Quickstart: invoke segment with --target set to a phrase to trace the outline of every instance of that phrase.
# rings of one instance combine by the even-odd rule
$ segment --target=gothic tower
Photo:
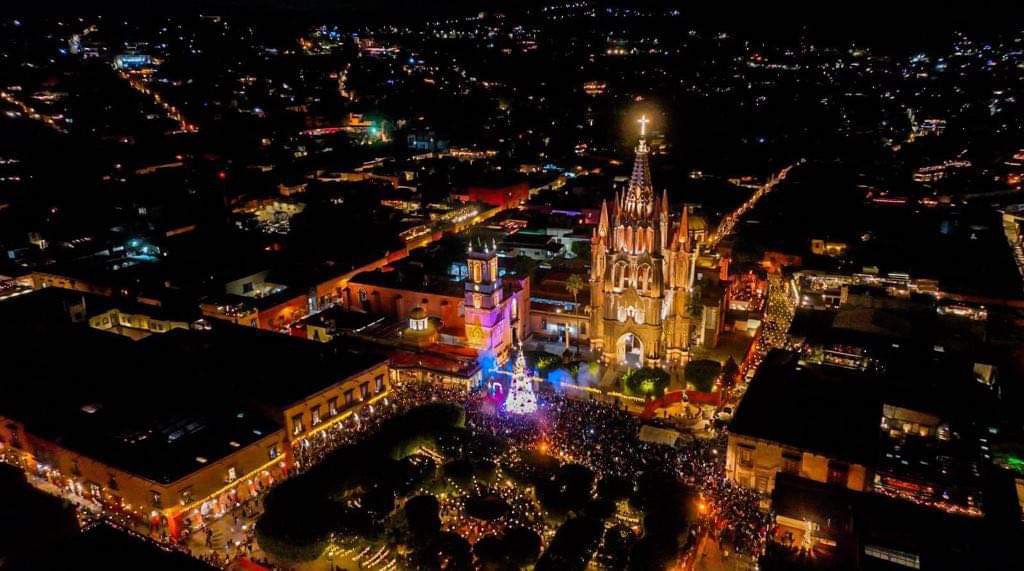
[[[645,138],[647,118],[641,117],[641,132],[629,185],[624,195],[616,193],[610,212],[607,202],[603,203],[599,223],[592,236],[591,303],[591,349],[601,355],[602,361],[630,366],[655,366],[666,367],[683,363],[688,355],[690,325],[688,307],[693,255],[687,231],[688,215],[684,208],[681,221],[670,241],[669,201],[665,191],[660,198],[655,195],[651,181],[648,149]]]

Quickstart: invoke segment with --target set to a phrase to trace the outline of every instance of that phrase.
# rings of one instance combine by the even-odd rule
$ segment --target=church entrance
[[[619,363],[631,367],[639,368],[643,366],[643,359],[644,351],[643,344],[640,338],[630,333],[626,333],[620,337],[617,343],[617,358]]]

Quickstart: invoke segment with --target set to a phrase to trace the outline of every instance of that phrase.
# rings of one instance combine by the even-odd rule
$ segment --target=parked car
[[[720,410],[715,414],[715,419],[724,423],[728,422],[732,419],[734,412],[734,407],[731,405],[726,405]]]

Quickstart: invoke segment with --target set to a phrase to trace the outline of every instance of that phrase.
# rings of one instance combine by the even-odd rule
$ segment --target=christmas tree
[[[523,352],[520,348],[513,369],[513,375],[505,405],[506,411],[515,414],[528,414],[537,411],[537,401],[533,389],[531,380],[527,377],[525,367],[525,357]]]

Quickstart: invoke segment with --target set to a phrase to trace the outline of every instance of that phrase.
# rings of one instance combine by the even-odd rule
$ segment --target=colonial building
[[[670,227],[667,191],[660,199],[655,196],[651,182],[649,152],[644,135],[647,121],[645,117],[640,119],[641,133],[631,178],[625,195],[616,194],[610,213],[607,203],[603,203],[598,226],[592,237],[591,304],[591,349],[601,355],[602,362],[633,366],[669,366],[685,363],[690,343],[690,322],[688,307],[695,255],[691,246],[687,210],[683,210],[681,221],[673,234]]]
[[[354,345],[327,345],[226,323],[194,323],[159,332],[168,321],[141,314],[141,306],[122,321],[123,310],[112,313],[106,298],[58,288],[49,288],[0,303],[0,328],[16,370],[5,377],[0,398],[0,461],[21,468],[38,482],[117,518],[148,524],[153,535],[173,535],[225,514],[286,476],[295,463],[295,450],[322,442],[321,433],[331,427],[341,431],[352,426],[355,416],[372,415],[375,404],[390,395],[392,377],[386,356]],[[135,331],[128,335],[116,327]]]
[[[513,326],[521,322],[519,314],[520,308],[518,298],[505,288],[502,277],[498,273],[498,263],[497,248],[492,246],[474,249],[471,245],[468,257],[468,277],[464,284],[466,336],[469,346],[482,351],[490,351],[497,355],[505,355],[510,349],[514,341],[522,338],[522,331],[518,331],[519,337],[513,338]]]
[[[384,269],[361,273],[350,281],[340,304],[347,309],[388,317],[410,325],[410,329],[416,329],[411,320],[415,311],[417,324],[424,314],[431,319],[424,323],[437,331],[436,340],[439,344],[471,349],[480,354],[494,355],[499,362],[504,362],[514,341],[523,340],[529,332],[529,277],[502,275],[499,271],[497,246],[493,243],[471,245],[467,254],[467,276],[461,283],[453,280],[428,259],[410,257]]]

